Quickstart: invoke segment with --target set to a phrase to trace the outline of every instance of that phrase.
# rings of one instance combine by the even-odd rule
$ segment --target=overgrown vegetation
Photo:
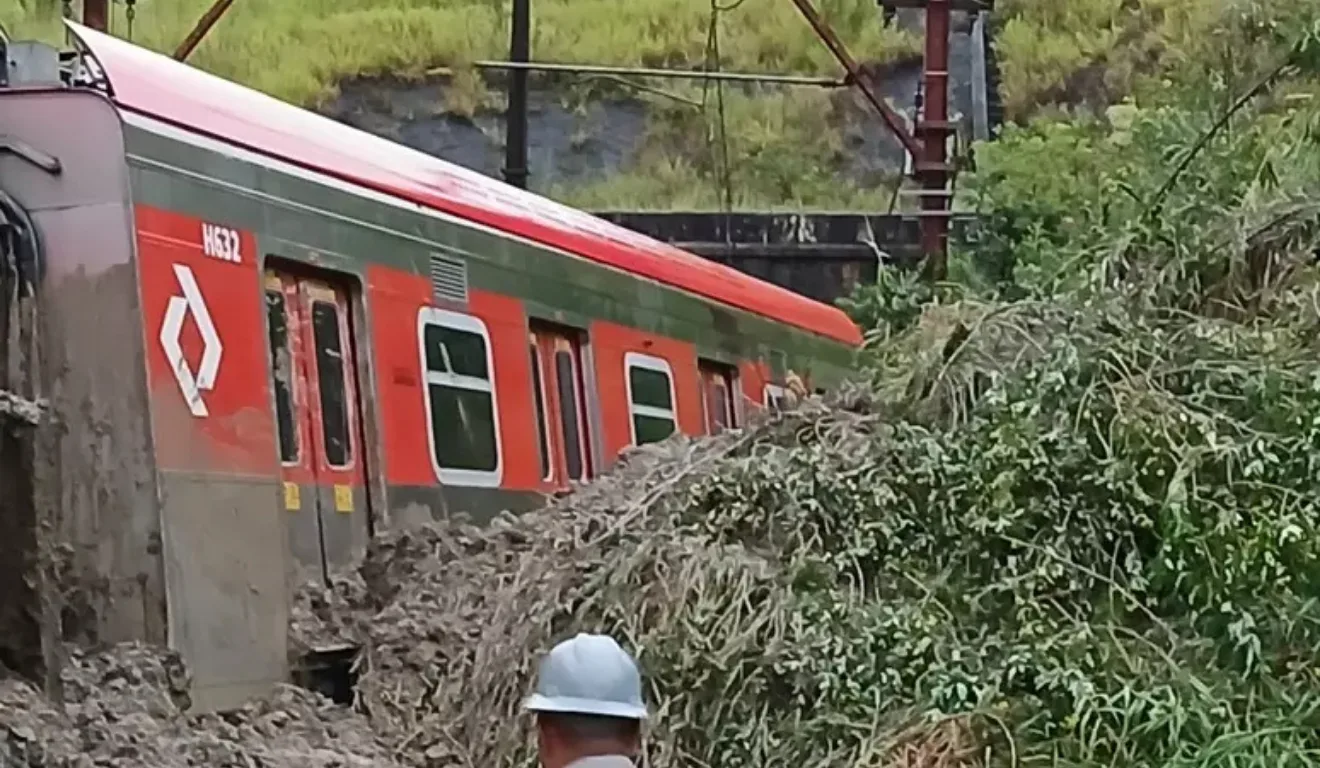
[[[647,84],[671,95],[617,87],[610,94],[627,93],[644,101],[656,115],[635,161],[623,174],[541,190],[574,204],[609,207],[717,209],[725,204],[726,191],[738,207],[880,208],[888,203],[891,179],[839,179],[843,122],[828,93],[812,88],[771,88],[752,93],[729,87],[725,93],[729,181],[726,185],[723,145],[711,141],[719,129],[714,95],[692,85],[663,80]],[[503,109],[501,97],[465,67],[470,61],[507,58],[509,0],[463,0],[439,4],[425,0],[246,0],[234,6],[190,60],[195,65],[295,103],[315,106],[333,95],[341,79],[384,74],[421,77],[434,67],[454,68],[458,74],[447,86],[446,105],[464,114],[479,108]],[[727,70],[837,75],[837,65],[789,0],[752,0],[712,4],[711,0],[639,0],[622,4],[600,0],[534,0],[533,54],[537,60],[696,69],[708,65],[711,15],[718,17],[719,68]],[[818,5],[860,60],[883,63],[915,55],[920,47],[916,36],[882,25],[873,0],[827,0]],[[132,32],[133,40],[156,50],[172,51],[212,0],[139,0]],[[26,0],[15,7],[0,9],[0,19],[17,35],[59,40],[58,1]],[[123,4],[114,4],[113,33],[128,36]]]
[[[332,93],[337,82],[346,77],[380,74],[419,76],[435,66],[459,66],[475,60],[508,58],[509,0],[457,0],[441,3],[430,0],[247,0],[235,4],[191,59],[195,65],[289,101],[312,106]],[[711,0],[637,0],[623,4],[601,0],[535,0],[532,50],[537,60],[658,67],[699,65],[703,61],[712,8]],[[720,15],[724,67],[737,70],[833,73],[837,69],[829,53],[815,39],[790,1],[745,0]],[[915,50],[913,39],[875,22],[873,0],[828,0],[820,6],[838,25],[848,45],[864,58],[885,62]],[[132,38],[154,50],[172,51],[214,0],[138,0]],[[58,0],[21,0],[15,9],[0,11],[0,17],[15,35],[59,39]],[[113,33],[128,36],[124,4],[114,3]]]
[[[350,632],[367,644],[360,706],[410,763],[527,765],[526,732],[488,728],[516,717],[537,653],[581,628],[611,631],[640,652],[657,716],[650,744],[652,765],[1011,766],[1305,767],[1320,759],[1320,697],[1314,660],[1320,651],[1320,341],[1320,105],[1298,98],[1320,72],[1320,22],[1312,19],[1250,42],[1251,28],[1229,24],[1222,31],[1260,54],[1235,86],[1189,66],[1159,100],[1081,126],[1045,122],[1013,132],[984,158],[974,191],[987,220],[978,249],[961,253],[958,281],[934,287],[896,276],[854,298],[853,310],[874,331],[861,363],[862,385],[734,434],[692,444],[677,441],[643,451],[612,475],[536,513],[479,530],[453,523],[380,541],[360,573],[366,588]]]
[[[729,89],[726,121],[728,156],[710,140],[719,131],[712,99],[706,110],[644,92],[639,95],[655,112],[653,125],[630,169],[609,177],[542,188],[554,196],[582,206],[714,209],[731,202],[739,208],[806,208],[887,210],[892,202],[893,177],[847,174],[846,125],[827,93],[807,88],[780,88],[745,94]],[[419,78],[433,67],[458,68],[446,102],[464,112],[486,105],[499,110],[499,100],[464,65],[474,60],[506,57],[508,0],[467,0],[438,4],[423,0],[344,0],[247,0],[237,3],[192,59],[197,65],[294,102],[313,106],[329,97],[342,78],[387,73]],[[1191,65],[1227,73],[1250,68],[1254,56],[1217,33],[1225,13],[1250,13],[1255,4],[1236,0],[1001,0],[995,13],[1003,95],[1010,118],[1025,120],[1040,113],[1082,105],[1093,115],[1130,94],[1142,99],[1158,92],[1170,70]],[[621,5],[600,0],[536,0],[534,51],[539,60],[701,68],[707,61],[711,0],[641,0]],[[719,15],[720,63],[724,69],[837,75],[837,66],[787,0],[744,0]],[[860,59],[890,63],[919,53],[918,37],[882,25],[873,0],[829,0],[817,4]],[[139,0],[133,39],[157,50],[171,50],[211,2],[207,0]],[[15,35],[57,39],[59,0],[20,0],[0,9],[0,18]],[[653,82],[681,99],[702,103],[700,89]],[[1304,16],[1309,0],[1287,0],[1270,6]],[[115,3],[114,33],[128,34],[123,4]]]
[[[1001,139],[978,149],[979,172],[968,180],[969,202],[982,217],[981,237],[962,250],[960,278],[983,289],[994,283],[1009,295],[1050,295],[1094,279],[1093,268],[1106,260],[1141,263],[1135,256],[1146,240],[1177,248],[1176,254],[1205,252],[1221,259],[1228,244],[1243,238],[1244,217],[1275,199],[1303,198],[1319,175],[1320,159],[1315,152],[1320,86],[1309,52],[1288,59],[1279,48],[1315,23],[1315,15],[1286,0],[1255,0],[1228,7],[1210,37],[1239,57],[1217,69],[1204,59],[1188,59],[1173,71],[1161,90],[1110,108],[1103,116],[1068,120],[1046,118],[1006,130]],[[1213,277],[1202,274],[1195,287],[1204,288]],[[1132,241],[1113,254],[1117,237]],[[1205,267],[1229,268],[1225,263],[1211,260]]]
[[[1023,120],[1056,107],[1085,105],[1093,114],[1129,95],[1156,96],[1171,73],[1191,67],[1209,70],[1231,80],[1238,72],[1249,72],[1255,61],[1254,40],[1290,23],[1315,16],[1311,0],[1099,0],[1000,0],[995,9],[1000,28],[996,37],[1005,107],[1011,119]],[[1225,35],[1225,20],[1236,19],[1237,35]]]
[[[858,643],[868,656],[880,655],[880,700],[984,719],[981,738],[1024,765],[1305,766],[1320,758],[1320,699],[1311,660],[1320,651],[1320,504],[1316,502],[1316,452],[1320,448],[1320,22],[1253,2],[1234,8],[1214,34],[1219,41],[1253,57],[1232,75],[1185,61],[1170,78],[1169,88],[1146,103],[1079,124],[1047,121],[1007,132],[997,144],[983,148],[973,192],[984,219],[978,240],[961,250],[951,284],[933,287],[893,274],[855,296],[849,306],[874,330],[868,357],[873,385],[889,409],[882,458],[858,474],[871,495],[845,529],[871,529],[866,545],[848,549],[850,570],[881,586],[883,597],[867,607],[888,618],[885,631]],[[883,551],[870,569],[856,568],[851,552]]]

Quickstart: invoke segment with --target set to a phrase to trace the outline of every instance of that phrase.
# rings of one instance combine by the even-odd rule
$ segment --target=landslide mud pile
[[[477,528],[455,521],[392,534],[375,543],[356,575],[343,577],[329,597],[305,592],[296,633],[306,645],[349,638],[362,645],[356,707],[404,764],[415,766],[530,766],[529,718],[519,714],[537,660],[553,643],[582,630],[610,632],[639,655],[655,716],[647,739],[651,766],[970,768],[985,765],[1303,765],[1320,750],[1320,700],[1307,659],[1320,651],[1320,505],[1315,500],[1314,457],[1320,438],[1320,378],[1313,326],[1253,327],[1180,313],[1135,314],[1122,298],[1081,304],[935,307],[905,349],[877,350],[876,384],[712,440],[670,442],[638,451],[609,476],[534,513]]]
[[[833,686],[848,687],[846,665],[821,675],[833,662],[819,655],[833,630],[815,614],[831,580],[853,575],[830,572],[851,557],[842,545],[834,564],[818,557],[848,536],[856,509],[821,508],[830,488],[858,490],[852,474],[865,468],[883,431],[862,393],[851,393],[830,406],[810,401],[800,411],[709,440],[678,439],[634,451],[609,475],[535,512],[478,527],[456,521],[388,535],[375,543],[356,575],[341,577],[330,590],[304,590],[295,613],[294,638],[300,647],[330,647],[350,638],[361,645],[357,706],[406,763],[419,766],[530,764],[530,720],[519,709],[531,686],[536,659],[556,641],[579,631],[607,631],[635,650],[647,676],[655,717],[648,742],[650,765],[858,765],[911,751],[898,765],[967,766],[976,743],[962,718],[912,726],[895,707],[867,707],[865,723],[830,723],[835,714],[823,710]],[[845,590],[837,595],[842,609],[852,599]]]
[[[55,713],[21,684],[0,688],[4,758],[20,765],[530,767],[530,719],[520,713],[537,659],[557,641],[580,631],[607,631],[638,654],[654,716],[647,738],[649,766],[968,768],[996,765],[1147,766],[1309,765],[1320,749],[1320,703],[1313,662],[1320,650],[1320,502],[1316,502],[1314,457],[1320,442],[1320,379],[1314,315],[1294,327],[1254,327],[1175,312],[1134,316],[1129,304],[1092,302],[1081,308],[957,306],[931,310],[911,344],[940,351],[929,360],[905,351],[897,374],[881,358],[871,370],[882,382],[710,440],[674,440],[632,453],[608,476],[537,511],[476,528],[457,519],[381,537],[355,571],[299,596],[293,630],[299,647],[362,646],[352,711],[293,688],[224,718],[180,716],[181,669],[174,658],[135,647],[75,657],[67,673],[68,713]]]
[[[195,766],[213,768],[251,768],[255,766],[325,768],[389,767],[395,764],[362,718],[310,692],[295,687],[281,687],[268,698],[226,715],[186,716],[188,675],[178,655],[130,643],[97,653],[73,652],[62,677],[67,705],[61,712],[26,682],[13,678],[0,680],[0,765],[4,768],[78,768],[100,766],[119,768],[179,768]]]

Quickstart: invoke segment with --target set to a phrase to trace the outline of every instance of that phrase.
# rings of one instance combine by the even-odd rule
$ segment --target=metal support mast
[[[925,38],[921,106],[917,115],[916,130],[912,133],[878,95],[877,89],[843,46],[839,38],[816,11],[809,0],[792,0],[800,11],[846,71],[850,80],[862,93],[913,158],[913,176],[919,182],[921,242],[927,278],[941,281],[947,276],[947,244],[951,213],[951,182],[953,166],[947,152],[947,140],[957,130],[949,118],[949,35],[952,10],[979,13],[993,8],[993,0],[878,0],[885,20],[889,20],[899,8],[917,8],[926,10]]]
[[[922,148],[922,154],[914,160],[914,175],[920,183],[921,195],[920,228],[926,276],[933,281],[944,280],[947,274],[947,249],[951,196],[950,181],[953,168],[947,155],[947,138],[956,131],[950,119],[948,106],[950,7],[950,0],[927,0],[923,79],[923,107],[917,119],[916,134]]]
[[[516,66],[509,72],[508,101],[506,115],[506,156],[503,174],[505,181],[513,186],[526,189],[528,176],[528,68],[515,65],[526,65],[530,59],[530,0],[513,0],[513,9],[511,21],[510,61]]]
[[[233,0],[216,0],[198,21],[194,27],[173,53],[173,58],[179,61],[185,61],[197,47],[214,26],[229,9],[233,3]]]

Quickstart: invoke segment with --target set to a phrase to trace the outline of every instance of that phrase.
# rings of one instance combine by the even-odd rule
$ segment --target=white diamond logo
[[[192,270],[186,266],[176,263],[173,268],[183,295],[171,296],[160,331],[159,339],[190,411],[196,417],[205,417],[210,414],[202,397],[202,392],[209,391],[214,387],[223,351],[223,347]],[[198,372],[194,374],[184,356],[181,344],[181,336],[184,322],[189,312],[194,317],[203,341],[203,353]]]

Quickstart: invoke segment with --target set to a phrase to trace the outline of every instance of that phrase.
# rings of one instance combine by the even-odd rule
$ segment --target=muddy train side
[[[426,205],[214,135],[204,119],[190,126],[125,106],[132,77],[92,63],[85,87],[33,82],[0,90],[0,132],[12,150],[0,154],[0,190],[33,226],[34,260],[8,259],[5,316],[35,306],[41,355],[35,380],[54,420],[52,489],[59,541],[70,545],[68,571],[79,596],[64,607],[63,633],[76,642],[143,640],[178,648],[193,669],[195,706],[224,709],[289,677],[287,630],[290,595],[297,584],[351,562],[375,532],[462,512],[480,518],[533,505],[545,494],[593,477],[628,447],[680,432],[697,435],[735,426],[779,397],[788,371],[809,372],[812,386],[827,386],[847,369],[857,340],[844,331],[831,338],[785,320],[801,305],[784,303],[783,316],[747,311],[517,233]],[[37,536],[34,510],[10,504],[0,516],[0,591],[22,593]],[[16,659],[31,651],[33,605],[6,603],[0,652]],[[101,48],[101,58],[145,56],[80,30]],[[33,300],[11,291],[18,280],[34,284]],[[225,83],[214,108],[242,90]],[[22,484],[0,467],[7,491]]]

